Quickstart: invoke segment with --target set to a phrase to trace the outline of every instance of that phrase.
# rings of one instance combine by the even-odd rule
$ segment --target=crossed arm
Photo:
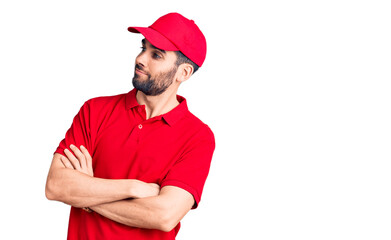
[[[79,150],[76,146],[70,146],[73,153],[68,150],[64,151],[66,156],[56,153],[53,158],[46,185],[46,195],[48,199],[60,201],[75,207],[88,207],[97,213],[119,223],[134,227],[153,229],[158,229],[164,231],[171,231],[192,207],[194,203],[194,198],[190,193],[180,188],[172,186],[166,186],[161,189],[157,184],[147,183],[133,179],[123,179],[117,180],[97,178],[93,176],[92,163],[92,159],[87,150],[81,146]]]

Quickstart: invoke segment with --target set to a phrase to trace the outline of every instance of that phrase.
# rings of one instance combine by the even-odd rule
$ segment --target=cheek
[[[157,63],[150,62],[149,66],[148,64],[148,69],[149,73],[153,76],[155,76],[163,72],[165,72],[165,70],[162,66],[161,64]]]

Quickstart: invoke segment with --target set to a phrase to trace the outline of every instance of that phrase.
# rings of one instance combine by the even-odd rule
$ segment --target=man
[[[65,137],[55,152],[49,172],[46,187],[47,199],[60,201],[72,206],[69,220],[68,239],[174,239],[180,227],[180,221],[189,210],[198,206],[215,146],[214,137],[210,128],[189,112],[184,98],[176,94],[180,84],[188,79],[203,64],[206,54],[206,41],[202,33],[194,22],[177,13],[171,13],[161,17],[149,27],[128,27],[129,32],[140,33],[144,36],[141,53],[136,57],[133,84],[135,88],[126,94],[90,99],[81,107]]]

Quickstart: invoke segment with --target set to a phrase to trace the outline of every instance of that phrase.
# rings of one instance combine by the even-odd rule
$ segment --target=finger
[[[86,169],[86,160],[84,154],[75,146],[71,144],[70,147],[76,157],[77,158],[82,169]]]
[[[87,149],[82,145],[81,144],[80,149],[85,156],[87,160],[90,159],[91,161],[92,158]]]
[[[70,169],[74,169],[73,165],[71,163],[68,158],[67,158],[63,156],[62,155],[60,159],[61,161],[65,167]]]
[[[76,170],[80,170],[80,164],[77,158],[72,154],[70,150],[66,149],[65,148],[64,152],[66,155],[68,159]]]
[[[80,149],[86,158],[87,170],[88,168],[89,173],[93,174],[92,162],[92,158],[87,149],[82,145],[81,144]]]

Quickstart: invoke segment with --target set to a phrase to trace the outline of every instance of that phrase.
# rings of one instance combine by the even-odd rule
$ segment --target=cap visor
[[[130,27],[129,26],[128,31],[135,33],[141,33],[151,44],[157,48],[167,51],[177,51],[179,50],[174,44],[161,34],[153,29],[152,28],[138,27]]]

